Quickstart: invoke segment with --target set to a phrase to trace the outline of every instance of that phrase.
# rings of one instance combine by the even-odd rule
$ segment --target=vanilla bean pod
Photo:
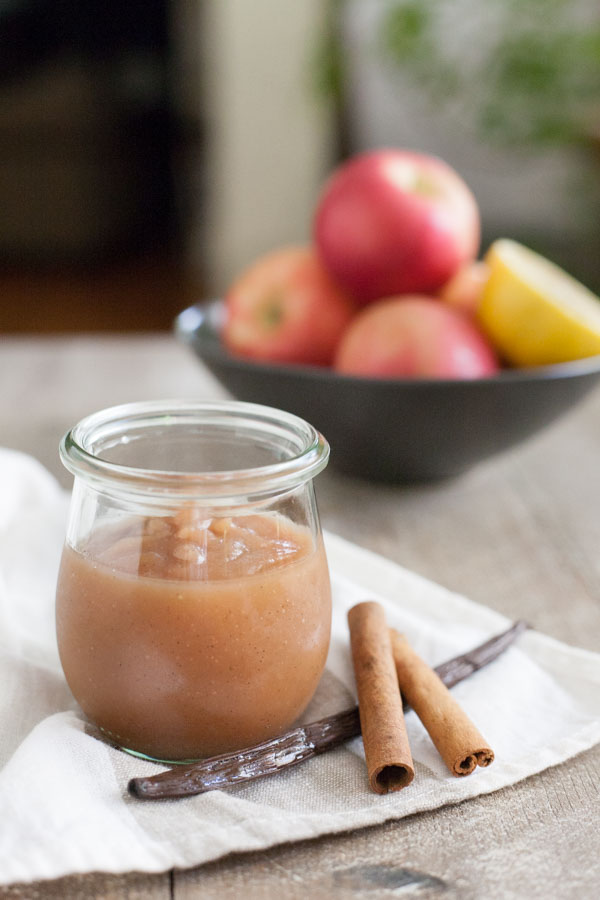
[[[189,764],[180,765],[154,776],[132,778],[128,785],[129,794],[141,799],[179,798],[252,781],[291,767],[333,748],[360,734],[358,706],[296,728],[278,737],[254,746]],[[477,647],[434,668],[446,686],[450,688],[493,661],[511,645],[528,626],[524,621],[517,621],[508,629]]]

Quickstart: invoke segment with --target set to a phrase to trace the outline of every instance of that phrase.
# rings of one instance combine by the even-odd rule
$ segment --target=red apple
[[[225,298],[226,315],[222,337],[225,345],[231,353],[262,361],[322,365],[331,363],[339,338],[356,310],[356,305],[334,283],[312,249],[303,247],[291,247],[277,250],[262,257],[241,274],[228,291]]]
[[[482,261],[475,261],[462,265],[455,274],[442,288],[438,294],[440,300],[470,316],[475,316],[482,296],[483,290],[489,276],[489,269],[486,263]]]
[[[341,166],[326,183],[318,201],[314,225],[315,242],[323,263],[343,289],[362,302],[405,293],[433,294],[450,279],[460,266],[476,257],[480,240],[480,221],[477,203],[471,191],[460,176],[446,163],[435,157],[405,150],[389,149],[360,154]]]
[[[378,301],[360,311],[349,326],[342,338],[335,357],[334,366],[337,371],[347,374],[382,378],[405,377],[426,377],[456,379],[470,379],[492,375],[499,369],[494,351],[476,326],[463,315],[434,298],[408,295]]]

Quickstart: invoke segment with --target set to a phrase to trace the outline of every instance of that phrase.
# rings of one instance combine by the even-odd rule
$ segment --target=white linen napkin
[[[406,715],[416,771],[414,782],[402,792],[375,796],[368,787],[361,738],[290,770],[248,785],[180,800],[145,802],[129,797],[126,788],[129,778],[161,771],[159,766],[131,757],[91,737],[61,674],[55,641],[53,617],[54,589],[66,518],[67,497],[36,461],[14,451],[0,450],[0,843],[0,884],[55,878],[73,873],[142,871],[151,872],[197,865],[235,851],[246,851],[378,823],[494,791],[561,762],[600,741],[600,655],[568,647],[536,632],[527,632],[502,657],[452,690],[497,753],[493,765],[461,780],[450,775],[413,712]],[[433,665],[472,647],[509,625],[505,618],[328,533],[326,542],[334,589],[333,634],[327,670],[306,718],[313,719],[353,704],[354,690],[346,618],[348,608],[364,598],[379,599],[391,625],[406,633],[417,650]]]

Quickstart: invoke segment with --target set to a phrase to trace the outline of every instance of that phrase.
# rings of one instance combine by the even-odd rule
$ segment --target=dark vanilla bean
[[[255,780],[291,767],[333,748],[360,734],[358,706],[291,730],[278,737],[246,749],[217,756],[187,765],[178,766],[154,776],[132,778],[128,785],[129,794],[140,799],[180,798]],[[450,688],[490,663],[503,653],[528,626],[524,621],[517,621],[508,629],[477,647],[438,666],[435,670],[445,685]]]

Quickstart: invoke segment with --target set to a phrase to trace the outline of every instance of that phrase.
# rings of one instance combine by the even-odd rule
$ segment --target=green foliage
[[[324,26],[319,34],[316,46],[310,62],[310,80],[312,87],[318,95],[331,98],[341,105],[344,94],[345,76],[345,63],[343,41],[340,35],[341,16],[344,0],[327,0],[325,7]]]
[[[424,51],[431,49],[431,42],[429,36],[431,21],[430,10],[422,3],[414,0],[398,6],[389,13],[384,34],[384,42],[388,50],[400,58],[418,65],[424,56]]]
[[[452,0],[389,0],[382,22],[379,44],[385,56],[425,91],[435,104],[452,99],[471,110],[481,136],[497,143],[528,145],[553,144],[587,140],[600,126],[600,20],[596,9],[592,21],[577,23],[571,0],[483,0],[490,23],[490,34],[471,35],[471,44],[457,53],[456,45],[461,43],[443,31],[461,11]],[[462,3],[462,12],[469,8],[469,4]],[[472,0],[471,8],[475,9],[477,0]],[[466,24],[455,19],[455,26]]]

